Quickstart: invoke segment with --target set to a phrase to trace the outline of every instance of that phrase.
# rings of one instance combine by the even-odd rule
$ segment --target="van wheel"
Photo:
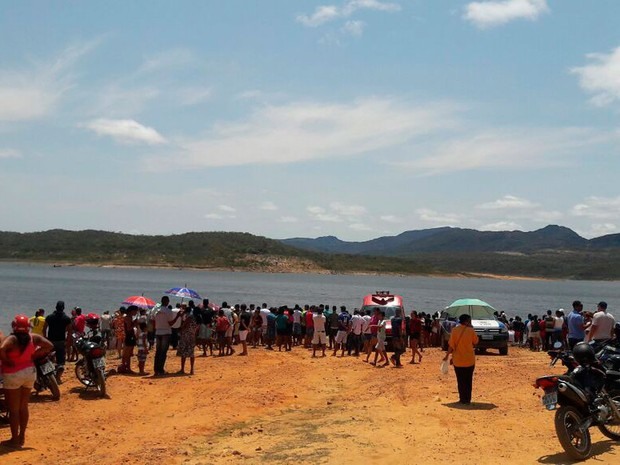
[[[508,347],[503,347],[499,349],[499,354],[503,356],[508,355]]]

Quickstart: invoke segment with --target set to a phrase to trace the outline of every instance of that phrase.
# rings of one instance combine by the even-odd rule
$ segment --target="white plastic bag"
[[[440,372],[444,375],[448,374],[449,368],[449,361],[447,360],[442,360],[441,364],[440,365]]]

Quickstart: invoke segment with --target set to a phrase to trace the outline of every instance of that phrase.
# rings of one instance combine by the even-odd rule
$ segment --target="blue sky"
[[[421,0],[286,0],[46,2],[1,0],[0,5],[0,202],[0,230],[27,232],[56,228],[105,230],[147,234],[167,234],[191,231],[245,231],[274,238],[332,235],[349,240],[362,240],[409,230],[448,225],[488,230],[534,230],[549,224],[563,224],[588,237],[620,232],[619,146],[620,74],[620,1],[604,0],[593,2],[541,0],[461,1]]]

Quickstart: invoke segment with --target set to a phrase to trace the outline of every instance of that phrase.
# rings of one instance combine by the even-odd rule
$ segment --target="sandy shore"
[[[443,353],[438,349],[427,349],[422,365],[406,365],[404,369],[375,368],[353,357],[312,359],[308,350],[297,348],[287,354],[251,348],[250,357],[197,358],[195,376],[172,376],[164,378],[113,376],[108,380],[110,398],[99,399],[78,385],[72,372],[67,373],[60,402],[50,402],[47,393],[31,404],[31,422],[26,449],[8,453],[0,449],[1,464],[137,464],[156,463],[179,464],[347,464],[370,463],[395,464],[454,464],[467,463],[498,464],[569,463],[554,433],[553,414],[542,410],[538,392],[531,385],[535,377],[549,372],[547,354],[512,348],[508,357],[491,355],[479,356],[475,376],[473,406],[464,410],[453,403],[457,398],[454,374],[440,375],[438,367]],[[595,456],[585,463],[617,464],[620,447],[592,429]],[[179,370],[179,359],[170,352],[167,370]],[[0,427],[0,438],[8,437],[8,427]]]
[[[48,265],[52,267],[86,267],[120,269],[165,269],[222,272],[255,272],[260,273],[283,274],[291,273],[296,274],[336,274],[356,276],[417,276],[439,278],[458,278],[481,279],[534,281],[552,281],[557,279],[549,278],[521,276],[468,272],[458,273],[430,274],[410,273],[412,274],[376,272],[338,272],[318,268],[307,263],[282,263],[263,268],[215,267],[201,267],[166,265],[135,265],[104,263],[44,262],[8,262],[4,263],[22,263],[42,265]]]

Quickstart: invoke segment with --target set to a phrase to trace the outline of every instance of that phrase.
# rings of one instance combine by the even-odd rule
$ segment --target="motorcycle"
[[[60,400],[60,392],[56,376],[56,367],[52,360],[53,358],[53,352],[35,360],[34,361],[37,376],[34,385],[34,390],[37,395],[41,392],[47,389],[51,390],[53,400]]]
[[[580,343],[573,348],[573,353],[562,351],[550,351],[549,354],[553,359],[550,365],[554,366],[559,359],[568,369],[567,374],[544,376],[536,379],[534,386],[543,390],[542,403],[547,410],[556,412],[554,424],[558,440],[568,455],[577,460],[584,460],[590,456],[592,449],[592,443],[589,428],[596,425],[606,437],[620,442],[620,383],[617,379],[610,382],[604,368],[597,359],[594,350],[586,343]]]
[[[102,343],[101,336],[95,334],[88,336],[77,336],[75,343],[79,356],[75,366],[75,374],[79,381],[88,388],[94,388],[98,390],[101,397],[106,397],[106,361],[105,356],[106,350]]]

